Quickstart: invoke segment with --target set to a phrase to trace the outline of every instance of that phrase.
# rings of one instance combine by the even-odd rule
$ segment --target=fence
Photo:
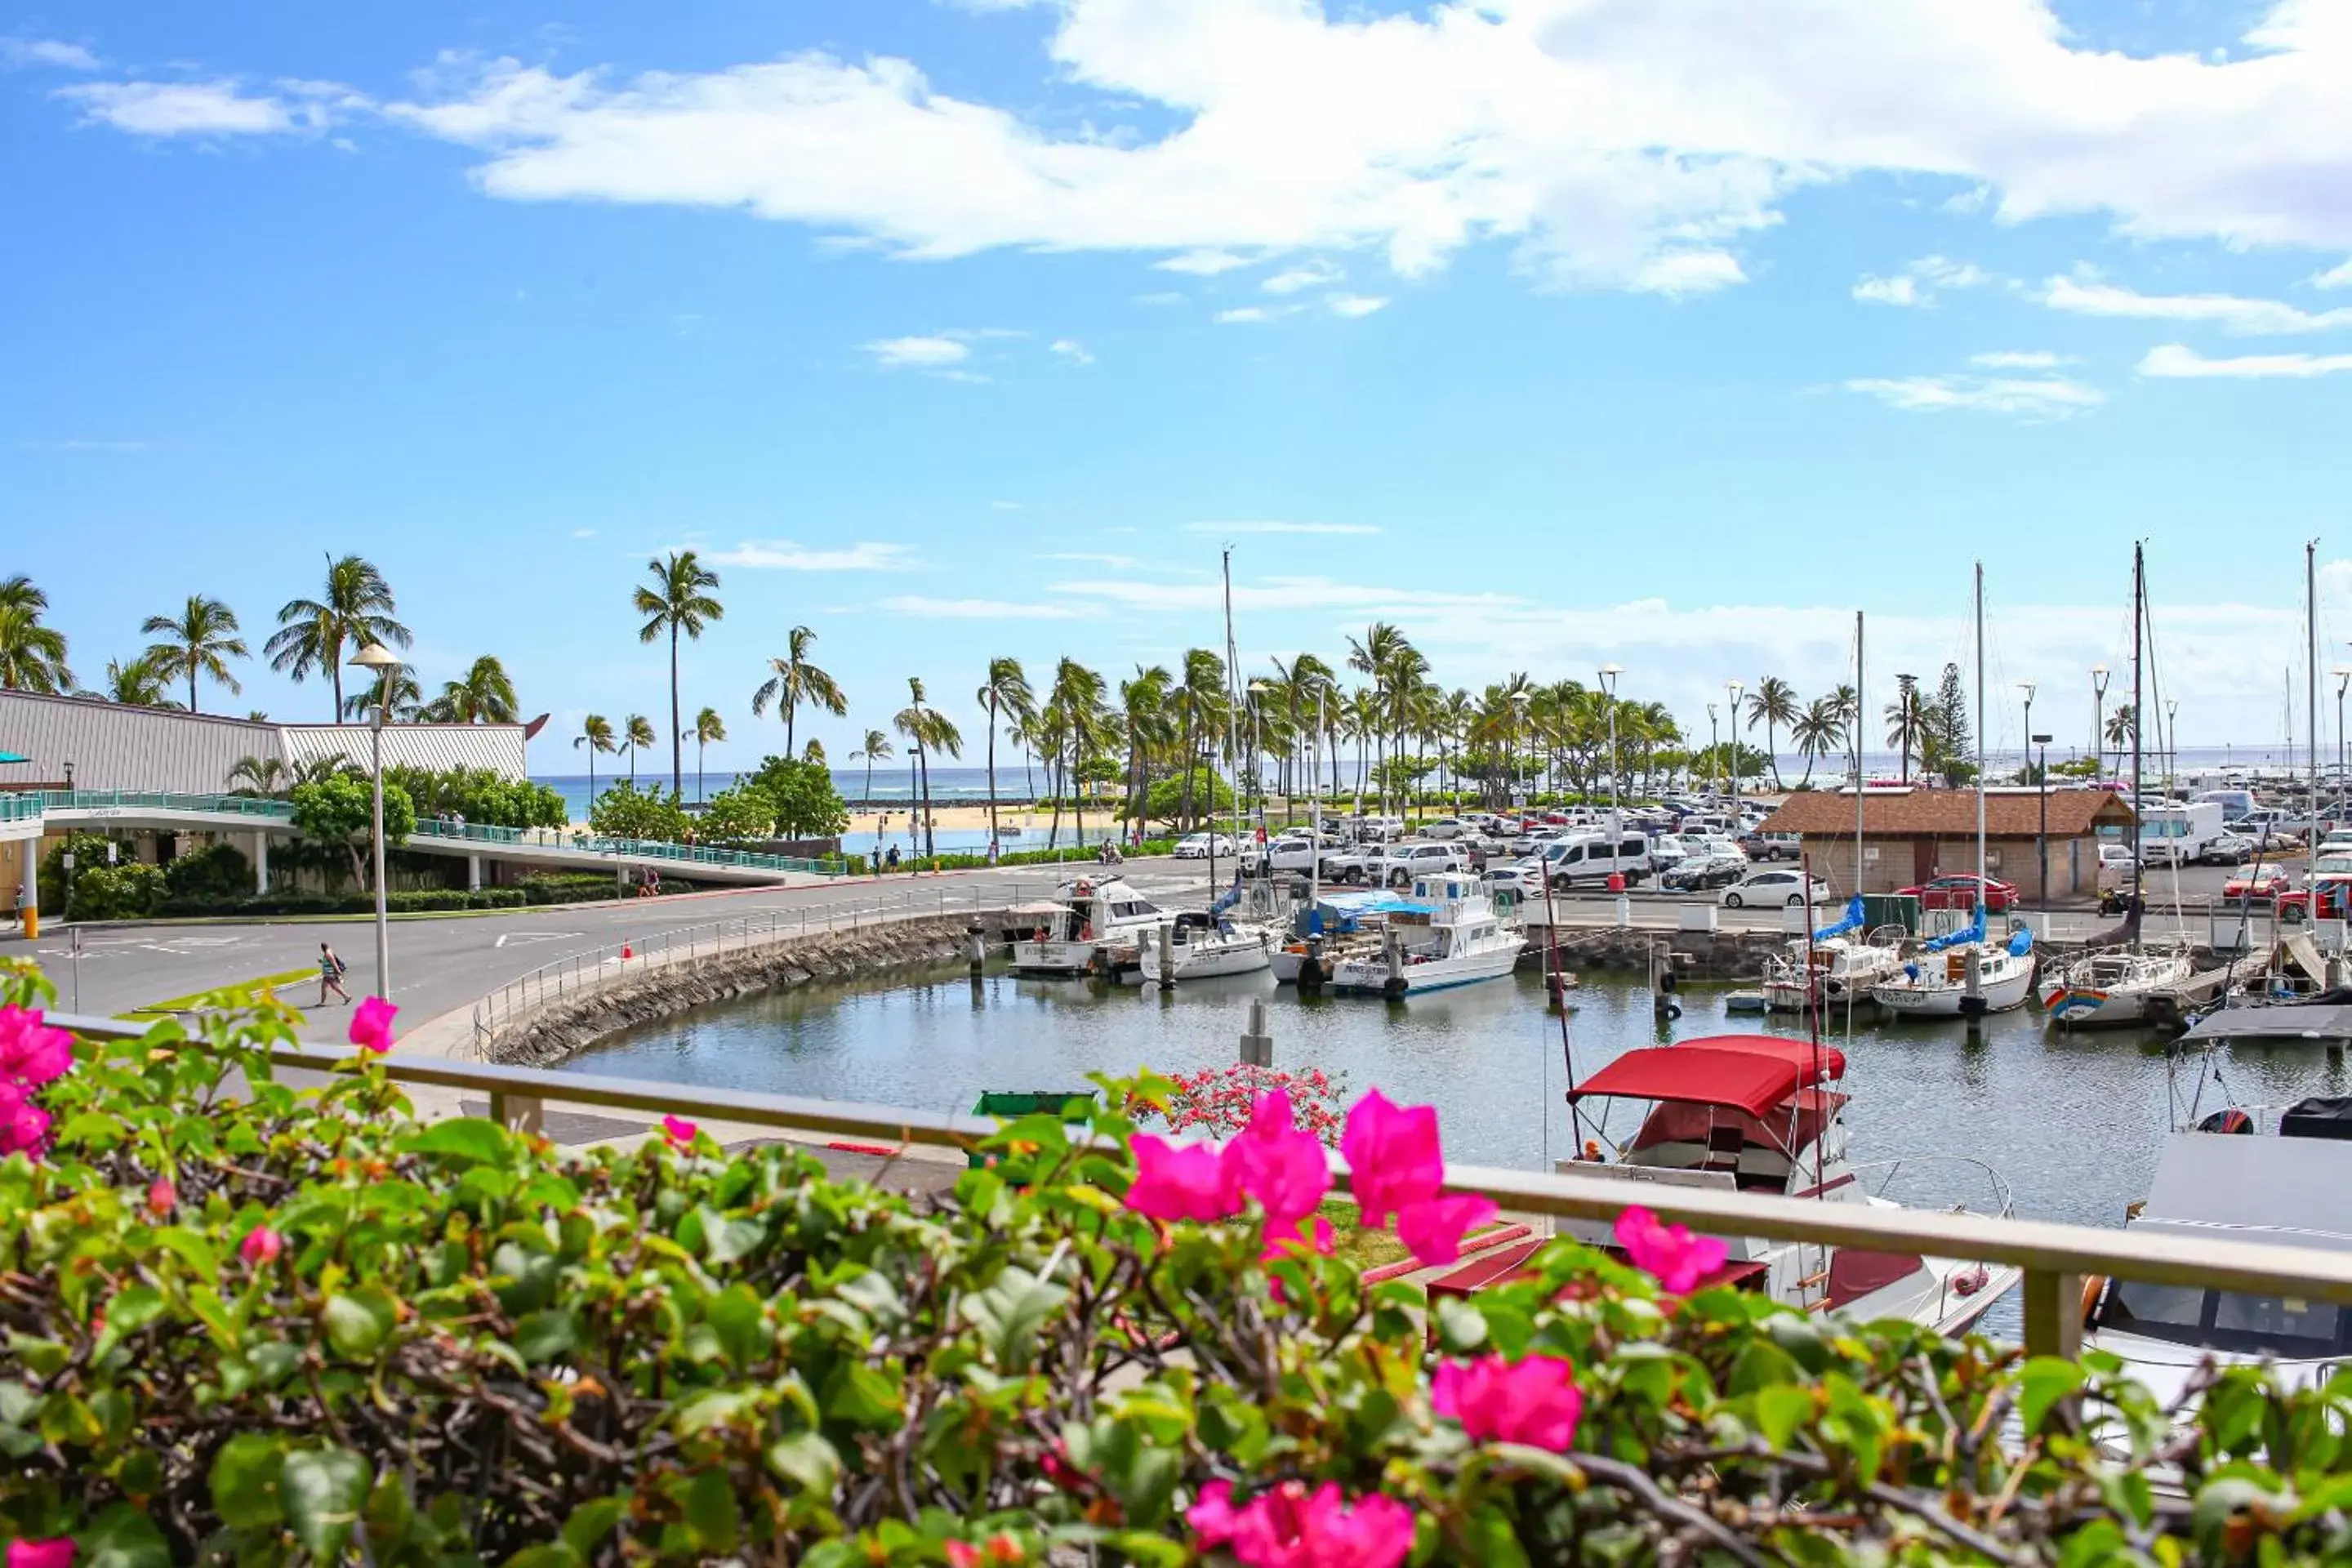
[[[2300,1247],[1798,1199],[1706,1187],[1643,1184],[1637,1196],[1663,1219],[1705,1232],[2009,1265],[2021,1269],[2025,1343],[2032,1353],[2071,1355],[2079,1351],[2085,1279],[2098,1276],[2352,1305],[2352,1254]],[[469,1092],[488,1100],[492,1117],[511,1127],[538,1130],[549,1103],[641,1114],[649,1127],[667,1115],[867,1142],[968,1150],[997,1129],[993,1119],[853,1103],[394,1055],[383,1061],[394,1082]],[[1447,1170],[1447,1190],[1490,1196],[1508,1214],[1611,1222],[1629,1202],[1628,1184],[1606,1177],[1456,1165]],[[272,1049],[272,1061],[282,1067],[327,1072],[357,1054],[352,1050],[301,1047]],[[83,1037],[129,1038],[140,1030],[119,1020],[59,1016],[52,1020]]]
[[[808,937],[928,918],[1003,910],[1023,901],[1018,885],[958,879],[924,886],[877,887],[870,897],[848,905],[762,911],[730,920],[656,931],[644,937],[629,936],[591,951],[551,962],[517,977],[480,1000],[474,1008],[472,1036],[476,1055],[483,1055],[494,1038],[552,1006],[583,998],[624,980],[634,980],[653,970],[684,966]]]

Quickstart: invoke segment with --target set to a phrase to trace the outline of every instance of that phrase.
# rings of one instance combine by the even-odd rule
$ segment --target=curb
[[[1465,1240],[1454,1265],[1427,1265],[1410,1258],[1364,1270],[1360,1277],[1364,1284],[1375,1284],[1403,1278],[1435,1268],[1454,1268],[1463,1259],[1509,1243],[1526,1238],[1533,1233],[1526,1224],[1512,1223],[1502,1226]]]

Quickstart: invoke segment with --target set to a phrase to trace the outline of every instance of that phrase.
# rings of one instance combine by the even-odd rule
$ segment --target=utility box
[[[1890,894],[1864,894],[1863,898],[1864,930],[1874,930],[1884,926],[1897,926],[1908,934],[1917,935],[1920,926],[1921,905],[1917,895]]]
[[[1060,1113],[1066,1123],[1080,1120],[1092,1111],[1096,1102],[1096,1090],[1090,1089],[1069,1091],[986,1091],[981,1095],[972,1110],[975,1115],[998,1117],[1009,1121],[1038,1113]],[[994,1163],[996,1156],[974,1151],[968,1157],[968,1164],[975,1169]],[[1073,1117],[1073,1102],[1084,1102]]]

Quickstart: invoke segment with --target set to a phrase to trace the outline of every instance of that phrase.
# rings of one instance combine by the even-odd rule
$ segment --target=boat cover
[[[2292,1004],[2228,1005],[2199,1020],[2182,1038],[2189,1043],[2234,1039],[2278,1039],[2352,1042],[2352,1006]]]
[[[1833,938],[1861,928],[1864,923],[1864,903],[1861,895],[1857,894],[1851,897],[1842,920],[1813,932],[1813,941],[1818,942]]]
[[[1748,1052],[1787,1060],[1808,1073],[1817,1060],[1821,1068],[1817,1081],[1829,1082],[1843,1079],[1846,1064],[1844,1054],[1835,1047],[1825,1045],[1816,1046],[1810,1040],[1760,1033],[1694,1037],[1673,1048],[1708,1048]]]
[[[1702,1046],[1678,1046],[1633,1050],[1604,1066],[1567,1096],[1572,1104],[1591,1097],[1727,1106],[1759,1119],[1794,1093],[1803,1082],[1806,1070],[1784,1057]]]
[[[2012,957],[2024,957],[2031,953],[2033,942],[2032,933],[2030,928],[2021,926],[2011,935],[2006,949]]]
[[[2130,1229],[2200,1237],[2261,1241],[2352,1253],[2352,1149],[2326,1139],[2223,1136],[2186,1131],[2168,1135],[2163,1146],[2148,1198]],[[2273,1234],[2225,1235],[2233,1230]]]
[[[1923,944],[1922,952],[1939,952],[1954,947],[1975,942],[1981,942],[1985,935],[1984,906],[1979,902],[1976,907],[1971,922],[1967,926]]]
[[[2281,1136],[2315,1138],[2340,1141],[2352,1141],[2352,1097],[2312,1097],[2298,1102],[2284,1112],[2280,1129]]]

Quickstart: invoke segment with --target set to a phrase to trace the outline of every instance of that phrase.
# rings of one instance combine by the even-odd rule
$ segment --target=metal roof
[[[1861,798],[1863,837],[1974,837],[1977,821],[1977,797],[1972,790],[1918,789],[1907,792],[1864,792]],[[1761,831],[1849,838],[1856,832],[1856,797],[1851,793],[1808,791],[1791,794],[1764,823]],[[2053,790],[2046,795],[2047,832],[2056,839],[2083,837],[2104,826],[2126,826],[2134,820],[2129,804],[2107,791]],[[2031,838],[2042,832],[2045,797],[2038,792],[1989,794],[1984,804],[1988,837]]]
[[[2235,1233],[2230,1237],[2352,1252],[2352,1142],[2176,1131],[2166,1139],[2147,1203],[2131,1230],[2210,1237],[2222,1228]],[[2275,1234],[2247,1236],[2248,1229]]]

